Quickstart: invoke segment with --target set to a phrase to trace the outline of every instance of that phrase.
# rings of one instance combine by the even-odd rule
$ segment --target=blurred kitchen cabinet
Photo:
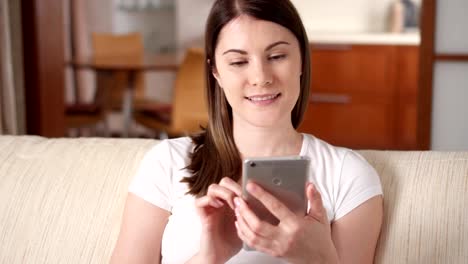
[[[396,147],[399,149],[417,149],[417,111],[418,107],[417,102],[418,98],[419,58],[419,46],[399,46],[397,54],[397,68],[396,87],[398,95],[397,101],[398,105],[397,118],[397,138]]]
[[[341,146],[360,149],[366,148],[373,149],[411,149],[416,147],[416,105],[418,58],[418,46],[377,45],[311,44],[311,63],[312,67],[311,84],[311,93],[309,106],[299,130],[303,132],[310,133],[330,143]]]

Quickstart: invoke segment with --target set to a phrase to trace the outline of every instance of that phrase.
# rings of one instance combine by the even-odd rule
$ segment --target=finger
[[[308,214],[311,217],[322,223],[327,223],[328,221],[326,213],[321,196],[321,195],[318,191],[313,183],[309,183],[307,187],[307,192],[306,190],[307,197],[309,201],[310,206]]]
[[[252,182],[249,182],[246,187],[248,192],[254,197],[258,199],[271,213],[281,221],[287,221],[294,218],[295,214],[290,211],[284,204],[262,188],[258,185]]]
[[[204,197],[197,198],[195,201],[195,206],[198,208],[202,208],[208,206],[214,207],[215,208],[219,208],[223,206],[224,204],[221,200],[214,198],[216,197],[206,196],[202,196]]]
[[[234,205],[234,198],[237,197],[236,193],[225,187],[221,186],[217,184],[212,184],[208,187],[207,196],[213,196],[224,201],[225,202],[234,210],[235,206]]]
[[[208,196],[202,196],[204,197],[197,198],[195,201],[195,206],[200,213],[202,213],[202,215],[206,215],[206,211],[210,209],[211,208],[216,208],[216,209],[220,208],[224,206],[224,203],[220,200],[214,197]]]
[[[274,240],[263,238],[258,238],[258,243],[253,237],[251,238],[247,235],[248,229],[247,230],[241,227],[244,225],[240,222],[236,221],[235,223],[237,231],[238,237],[251,248],[269,255],[274,256],[276,255],[274,250],[278,245],[278,243]]]
[[[207,217],[213,212],[218,209],[224,206],[224,203],[220,200],[214,197],[208,196],[202,196],[204,197],[197,198],[195,201],[195,206],[197,211],[201,218],[202,219],[206,218]]]
[[[261,220],[257,216],[249,207],[246,202],[239,198],[235,198],[235,202],[236,208],[235,210],[237,219],[242,219],[246,224],[249,229],[256,234],[265,237],[273,237],[275,232],[275,227],[269,223]]]
[[[236,194],[237,196],[241,196],[242,194],[242,190],[240,185],[229,177],[225,177],[220,181],[219,185],[224,187],[230,190]]]
[[[271,247],[272,242],[271,238],[266,238],[250,229],[249,225],[247,223],[242,217],[238,217],[235,223],[235,224],[239,238],[243,241],[250,247],[256,249],[263,248],[267,248]]]

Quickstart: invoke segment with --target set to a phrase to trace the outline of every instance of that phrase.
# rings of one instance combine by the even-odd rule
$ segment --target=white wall
[[[203,42],[205,23],[214,0],[198,0],[194,1],[190,0],[176,0],[176,39],[177,45],[179,49],[183,49],[194,45],[197,46],[201,45]]]
[[[144,37],[145,50],[150,53],[155,53],[168,50],[175,45],[175,10],[166,9],[146,11],[139,12],[131,11],[125,11],[118,9],[116,5],[114,5],[113,19],[112,24],[114,33],[125,33],[135,31],[141,32]]]
[[[396,0],[354,0],[350,1],[340,0],[291,0],[295,5],[298,10],[305,25],[310,31],[357,32],[379,32],[388,30],[388,15],[391,4]],[[417,5],[421,4],[422,0],[413,0]]]

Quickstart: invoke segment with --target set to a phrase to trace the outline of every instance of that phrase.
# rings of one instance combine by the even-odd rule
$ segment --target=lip
[[[244,97],[245,99],[254,104],[263,106],[268,105],[274,103],[277,99],[281,97],[281,93],[271,93],[267,94],[260,94],[249,96]]]
[[[277,96],[281,94],[279,91],[278,93],[274,93],[262,94],[258,94],[247,96],[245,96],[246,99],[255,98],[260,98],[273,97]]]

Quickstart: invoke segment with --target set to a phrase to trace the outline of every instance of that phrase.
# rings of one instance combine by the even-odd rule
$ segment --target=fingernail
[[[252,193],[256,192],[258,189],[254,184],[248,184],[247,186],[247,190]]]
[[[240,214],[239,209],[237,206],[234,211],[235,211],[236,218],[237,216],[238,218]]]
[[[236,207],[239,207],[240,205],[240,198],[236,197],[234,199],[234,203]]]
[[[239,222],[235,221],[235,226],[237,230],[239,228],[238,223]]]

